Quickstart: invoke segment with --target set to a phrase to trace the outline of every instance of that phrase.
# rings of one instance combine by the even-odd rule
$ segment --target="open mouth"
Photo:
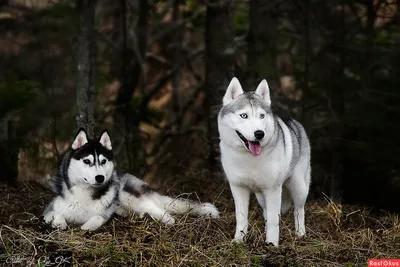
[[[250,141],[245,138],[240,132],[236,130],[236,132],[238,136],[243,142],[246,148],[255,156],[259,155],[261,153],[262,149],[262,147],[259,141]]]

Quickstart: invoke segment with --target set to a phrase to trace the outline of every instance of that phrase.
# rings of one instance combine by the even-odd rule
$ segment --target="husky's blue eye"
[[[266,118],[265,117],[265,114],[261,114],[260,117],[262,119]]]
[[[84,159],[83,162],[85,164],[90,165],[90,160],[88,159]]]
[[[247,119],[248,117],[249,116],[245,113],[241,113],[243,114],[240,114],[240,117],[244,119]]]
[[[106,164],[107,161],[108,160],[104,159],[99,163],[102,165]]]

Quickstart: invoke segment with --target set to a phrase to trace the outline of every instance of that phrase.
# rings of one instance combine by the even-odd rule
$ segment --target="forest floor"
[[[281,222],[280,248],[269,246],[264,243],[264,228],[260,208],[252,198],[250,212],[250,232],[244,245],[230,243],[234,233],[235,222],[234,206],[227,183],[214,183],[215,187],[211,189],[200,188],[200,193],[196,196],[205,201],[212,201],[222,213],[220,219],[196,218],[185,216],[176,216],[176,225],[166,226],[150,219],[128,218],[115,217],[97,231],[85,232],[74,226],[63,231],[53,229],[43,223],[41,216],[44,207],[51,199],[52,193],[36,183],[26,182],[16,187],[0,185],[0,266],[72,266],[107,266],[367,266],[368,259],[377,258],[400,258],[400,215],[383,212],[373,213],[369,208],[358,206],[338,206],[328,200],[308,201],[306,209],[307,238],[298,239],[294,236],[293,216],[283,216]],[[184,188],[175,183],[174,189],[167,190],[170,195]]]

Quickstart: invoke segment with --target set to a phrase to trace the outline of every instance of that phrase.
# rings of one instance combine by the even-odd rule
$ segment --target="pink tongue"
[[[249,141],[248,144],[250,150],[253,155],[255,156],[260,154],[262,150],[262,148],[259,142],[253,142]]]

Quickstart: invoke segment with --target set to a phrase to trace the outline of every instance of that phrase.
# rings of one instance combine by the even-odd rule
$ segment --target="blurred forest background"
[[[400,113],[400,2],[393,0],[288,0],[198,0],[76,0],[0,0],[0,149],[1,181],[13,183],[30,179],[40,180],[48,173],[54,173],[60,155],[67,149],[79,126],[86,125],[91,136],[105,128],[110,130],[119,169],[156,181],[170,175],[179,175],[184,172],[202,172],[213,181],[222,181],[218,150],[217,116],[226,87],[233,76],[237,76],[246,90],[254,90],[263,77],[268,80],[272,93],[273,107],[278,114],[293,116],[304,124],[312,143],[312,199],[325,195],[338,203],[359,203],[399,211],[400,175],[399,157]]]

